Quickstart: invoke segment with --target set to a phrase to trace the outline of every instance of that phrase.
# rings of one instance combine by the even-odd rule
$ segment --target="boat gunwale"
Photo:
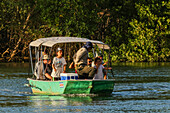
[[[86,79],[88,80],[83,79],[73,80],[58,80],[54,81],[46,80],[38,80],[30,78],[27,78],[27,80],[39,81],[48,82],[56,82],[69,81],[115,81],[115,79],[108,79],[104,80],[98,79],[90,80]]]

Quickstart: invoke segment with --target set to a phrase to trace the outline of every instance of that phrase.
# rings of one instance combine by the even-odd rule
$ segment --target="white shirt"
[[[65,57],[60,58],[54,57],[53,60],[53,64],[56,70],[56,73],[53,68],[51,76],[54,77],[58,77],[61,75],[59,74],[63,72],[64,65],[66,65],[67,64],[64,58]]]
[[[104,66],[102,64],[98,67],[97,74],[96,73],[93,79],[104,79],[104,75],[103,72]],[[94,66],[95,68],[97,67],[95,66]]]

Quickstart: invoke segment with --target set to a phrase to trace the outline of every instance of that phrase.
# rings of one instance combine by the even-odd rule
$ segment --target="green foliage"
[[[72,1],[68,0],[64,0],[60,1],[60,0],[55,1],[55,0],[50,1],[46,0],[39,0],[38,5],[39,6],[38,9],[41,10],[41,17],[44,22],[52,27],[52,33],[59,35],[68,36],[88,37],[90,36],[88,35],[93,35],[93,33],[97,28],[97,18],[98,18],[96,10],[95,2],[80,0],[79,1],[73,0]]]
[[[142,62],[147,61],[151,62],[156,61],[169,61],[170,57],[170,40],[169,36],[170,32],[169,28],[170,22],[170,2],[165,0],[151,0],[147,1],[141,0],[120,0],[116,1],[108,0],[93,0],[91,1],[83,0],[20,0],[1,0],[0,5],[0,34],[1,48],[0,55],[8,48],[12,50],[15,46],[17,42],[20,37],[22,38],[22,42],[19,48],[22,49],[22,47],[28,46],[29,42],[36,39],[44,37],[59,36],[68,36],[83,37],[102,41],[110,45],[111,49],[111,57],[112,61],[125,61],[134,62],[138,61]],[[108,56],[108,52],[105,52],[104,60],[107,60]]]
[[[169,20],[168,16],[164,15],[157,15],[152,13],[151,10],[152,8],[149,4],[148,6],[144,4],[137,4],[136,2],[135,7],[137,11],[137,18],[132,19],[132,21],[128,23],[130,24],[129,30],[132,37],[130,37],[128,38],[128,42],[129,43],[125,44],[124,43],[119,46],[119,49],[114,47],[113,49],[114,49],[112,53],[112,60],[115,61],[119,60],[120,61],[129,61],[133,62],[138,61],[147,61],[151,62],[156,61],[168,61],[170,54],[169,44],[167,42],[170,40],[167,38],[169,35],[169,30],[168,28],[169,24]],[[162,12],[165,14],[169,14],[166,11],[169,11],[166,8],[170,7],[169,6],[169,2],[164,2],[164,1],[159,5],[161,6],[165,6],[165,9],[164,8],[160,7],[159,9],[164,11],[166,12]]]

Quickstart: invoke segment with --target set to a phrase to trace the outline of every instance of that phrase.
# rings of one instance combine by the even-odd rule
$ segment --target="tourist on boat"
[[[91,42],[87,42],[83,47],[79,49],[75,55],[74,60],[76,66],[75,69],[76,69],[79,76],[79,79],[91,79],[93,78],[95,73],[96,73],[96,69],[93,67],[89,67],[87,66],[87,62],[88,52],[91,51],[92,47],[93,49],[93,46]]]
[[[93,79],[106,79],[106,72],[103,65],[102,64],[102,60],[98,57],[96,57],[94,62],[95,66],[93,67],[97,69],[97,73],[95,75]]]
[[[103,66],[107,65],[108,62],[104,62],[103,59],[103,55],[99,55],[98,57],[102,60],[102,64]]]
[[[109,63],[108,62],[104,62],[103,59],[103,55],[100,55],[96,57],[97,59],[97,57],[101,59],[103,67],[104,66],[105,66]],[[113,67],[104,67],[105,70],[111,70],[112,68]],[[93,68],[95,65],[93,60],[92,65]]]
[[[57,78],[55,79],[60,79],[60,73],[66,73],[66,64],[67,64],[64,57],[63,56],[62,57],[63,53],[61,48],[57,48],[56,55],[57,53],[57,56],[53,58],[52,68],[53,68],[51,76]]]
[[[44,55],[42,59],[44,60],[42,61],[38,61],[36,64],[35,68],[34,73],[36,77],[36,79],[43,80],[52,80],[51,71],[52,71],[52,67],[50,63],[51,63],[51,61],[48,56],[49,55]]]

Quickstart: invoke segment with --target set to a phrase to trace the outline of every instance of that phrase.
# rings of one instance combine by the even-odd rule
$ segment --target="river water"
[[[114,77],[116,82],[114,89],[111,95],[107,96],[46,96],[36,95],[32,94],[31,89],[23,85],[28,83],[27,78],[33,76],[28,74],[29,68],[29,63],[0,63],[0,113],[7,112],[13,112],[15,113],[24,112],[28,113],[33,112],[42,112],[40,113],[52,112],[107,112],[105,113],[112,112],[118,113],[125,112],[136,113],[140,112],[169,113],[170,111],[170,63],[114,63],[113,68]],[[109,74],[109,78],[113,78],[110,72]],[[71,72],[72,70],[68,70]]]

